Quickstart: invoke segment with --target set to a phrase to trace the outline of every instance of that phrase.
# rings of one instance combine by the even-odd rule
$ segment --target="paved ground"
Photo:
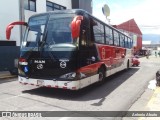
[[[160,102],[156,101],[159,99],[159,89],[153,90],[147,89],[148,84],[150,80],[154,79],[156,71],[160,68],[160,58],[156,58],[152,55],[149,59],[141,58],[141,66],[132,68],[128,71],[123,71],[117,74],[106,79],[107,81],[101,86],[96,86],[94,85],[86,88],[80,91],[76,92],[67,91],[55,89],[42,88],[38,88],[33,86],[24,86],[19,84],[16,78],[10,78],[0,81],[0,111],[16,110],[22,111],[29,110],[42,111],[40,110],[47,111],[75,111],[79,110],[84,111],[122,111],[133,110],[137,111],[144,110],[148,110],[146,111],[157,109],[157,105],[160,105]],[[137,117],[135,118],[131,118],[127,117],[122,119],[127,120],[131,120],[136,119],[134,120],[140,119],[144,120],[147,118],[141,118]],[[114,119],[118,120],[123,118],[101,118],[87,118],[87,120],[96,119]],[[65,120],[75,120],[69,116],[64,118],[55,118],[54,120],[58,119]],[[51,119],[53,118],[46,118],[46,120]],[[78,118],[75,119],[78,120],[80,119]]]
[[[157,114],[160,115],[160,87],[152,87],[152,89],[147,88],[144,93],[140,97],[135,104],[133,104],[129,110],[130,111],[146,111],[150,112],[149,111],[153,112],[154,111],[159,111],[155,113],[159,113]],[[141,57],[141,62],[145,63],[143,64],[154,63],[159,63],[160,61],[160,57],[150,56],[150,58],[148,59],[144,58],[146,57],[142,58]],[[160,120],[160,118],[158,117],[129,117],[131,118],[127,117],[122,119],[125,120]],[[160,65],[159,68],[160,70]],[[155,82],[155,79],[154,80]]]

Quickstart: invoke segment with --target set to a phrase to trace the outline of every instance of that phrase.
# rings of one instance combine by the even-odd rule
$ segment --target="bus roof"
[[[75,14],[80,15],[85,13],[90,14],[88,12],[82,9],[68,9],[66,10],[58,10],[52,11],[41,13],[36,14],[31,16],[32,17],[42,15],[46,15],[49,14],[47,15],[56,14],[70,14],[68,13],[73,14]]]
[[[49,14],[47,15],[56,14],[73,14],[82,15],[87,14],[92,18],[93,18],[98,21],[107,26],[117,31],[118,32],[119,32],[130,38],[129,36],[119,30],[112,26],[107,24],[101,20],[92,15],[86,11],[82,9],[67,9],[65,10],[59,10],[51,11],[43,13],[35,14],[37,15],[33,15],[30,17],[35,17],[41,15],[45,15]]]

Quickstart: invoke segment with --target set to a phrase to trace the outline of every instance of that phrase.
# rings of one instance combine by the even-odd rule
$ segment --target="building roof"
[[[136,20],[133,19],[129,20],[125,22],[115,26],[119,29],[122,29],[130,32],[135,33],[139,35],[142,35],[142,33],[135,21]]]

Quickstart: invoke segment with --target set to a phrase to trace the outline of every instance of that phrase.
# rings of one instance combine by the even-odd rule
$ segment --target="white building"
[[[0,40],[6,40],[6,33],[5,33],[7,25],[12,22],[17,21],[28,21],[28,18],[32,15],[38,13],[40,13],[50,11],[65,9],[69,9],[76,8],[74,4],[75,4],[75,0],[1,0],[0,3],[0,16],[1,14],[0,21]],[[20,41],[22,37],[22,27],[18,26],[16,26],[12,31],[11,37],[11,41],[16,41],[16,45],[19,46],[20,46]],[[87,9],[92,6],[91,5],[91,0],[87,0],[88,5],[90,5],[90,6],[85,6]],[[77,4],[80,4],[82,1],[79,1],[77,0]],[[83,0],[83,2],[87,3],[85,2],[87,1]],[[85,9],[84,8],[83,5],[81,8]]]

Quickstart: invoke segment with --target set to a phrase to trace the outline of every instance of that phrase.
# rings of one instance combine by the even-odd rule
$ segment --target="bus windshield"
[[[39,44],[40,40],[41,42],[44,36],[44,32],[47,21],[48,16],[46,15],[42,15],[44,16],[38,16],[30,18],[29,22],[28,27],[26,30],[24,37],[24,39],[22,43],[22,46],[25,47],[38,47],[38,42]]]
[[[24,39],[23,44],[22,46],[27,47],[38,47],[39,43],[43,42],[45,44],[40,46],[44,46],[44,48],[51,48],[59,45],[70,44],[74,45],[78,43],[75,43],[76,40],[73,41],[71,33],[71,30],[70,25],[74,17],[74,15],[70,14],[51,14],[49,17],[46,15],[35,17],[30,18],[29,22],[29,26],[27,30],[26,31]]]
[[[71,30],[70,26],[71,22],[73,19],[73,15],[65,14],[53,14],[55,15],[51,15],[48,23],[47,32],[46,44],[47,44],[51,47],[56,45],[59,44],[72,44],[73,42],[71,34]]]

